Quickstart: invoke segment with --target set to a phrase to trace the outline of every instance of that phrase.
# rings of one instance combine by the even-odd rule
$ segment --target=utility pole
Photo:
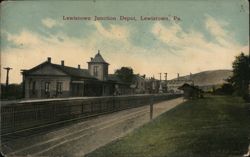
[[[192,73],[190,71],[189,77],[189,81],[193,83],[191,84],[194,85],[194,82],[192,78]]]
[[[161,80],[161,73],[159,73],[160,77],[160,82]]]
[[[160,93],[164,92],[162,90],[161,77],[161,73],[159,73],[160,77],[159,88],[159,93]]]
[[[7,70],[6,81],[6,87],[8,87],[9,83],[9,71],[13,68],[8,67],[4,67],[5,70]]]
[[[8,90],[9,80],[9,71],[13,68],[7,67],[2,68],[5,69],[7,71],[6,80],[5,94],[8,94]]]
[[[21,69],[21,73],[23,77],[22,78],[22,97],[25,98],[25,73],[24,75],[25,71],[28,71],[24,69]]]
[[[165,81],[167,81],[167,77],[168,73],[164,73],[165,75]]]
[[[165,74],[165,78],[166,88],[166,92],[168,92],[168,87],[167,78],[167,74],[169,73],[163,73]]]

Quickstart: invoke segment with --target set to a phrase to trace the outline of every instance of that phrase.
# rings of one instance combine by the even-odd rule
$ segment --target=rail
[[[141,95],[119,96],[97,97],[87,97],[70,98],[52,99],[30,100],[9,103],[1,106],[1,136],[30,128],[39,127],[65,121],[75,119],[80,119],[118,111],[130,108],[133,108],[145,105],[149,105],[151,100],[153,99],[154,103],[170,99],[176,98],[182,95],[178,94],[164,94],[152,95],[149,94],[145,95]]]

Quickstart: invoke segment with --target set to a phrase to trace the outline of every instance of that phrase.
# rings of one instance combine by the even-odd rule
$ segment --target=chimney
[[[48,57],[47,60],[47,62],[51,63],[51,57]]]
[[[177,73],[177,80],[179,80],[179,73]]]
[[[62,60],[61,63],[62,66],[64,66],[64,60]]]
[[[91,59],[90,57],[91,61],[93,60],[92,56]]]
[[[78,69],[80,69],[80,65],[78,65]]]

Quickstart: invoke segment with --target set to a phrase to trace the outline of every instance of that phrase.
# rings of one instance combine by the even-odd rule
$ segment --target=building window
[[[97,77],[98,75],[98,66],[94,66],[94,76]]]
[[[35,88],[36,84],[36,81],[33,81],[32,84],[32,94],[35,94],[36,90]]]
[[[49,93],[50,91],[50,82],[45,82],[45,93]]]
[[[62,94],[62,82],[57,82],[56,89],[56,93],[58,94]]]

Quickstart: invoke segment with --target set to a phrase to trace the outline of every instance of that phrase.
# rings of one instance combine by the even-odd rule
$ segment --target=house
[[[202,98],[203,96],[203,91],[196,86],[194,86],[186,83],[184,84],[177,89],[182,90],[183,90],[184,98],[185,99],[189,99]]]
[[[44,62],[40,64],[35,67],[28,70],[23,70],[23,82],[24,88],[25,98],[43,98],[66,97],[93,96],[103,96],[112,95],[118,90],[122,87],[125,89],[129,89],[129,85],[123,83],[111,78],[108,72],[109,63],[104,60],[99,51],[98,52],[93,59],[92,57],[88,63],[88,69],[82,69],[79,64],[76,68],[72,67],[66,66],[64,61],[61,61],[61,64],[53,64],[50,57]],[[122,92],[119,94],[125,94],[129,92]]]
[[[182,91],[178,88],[181,86],[185,84],[193,85],[194,83],[195,82],[191,79],[191,75],[190,74],[190,78],[180,78],[179,75],[180,74],[178,74],[176,79],[169,80],[166,82],[167,90],[168,92],[173,93],[182,93]]]
[[[134,89],[134,93],[137,94],[144,94],[146,91],[146,82],[145,75],[142,76],[138,74],[137,74],[133,76],[132,82]]]
[[[146,93],[151,94],[155,93],[159,93],[160,84],[160,80],[158,80],[153,77],[146,79],[145,82],[145,87]]]
[[[131,86],[129,83],[125,82],[124,82],[119,78],[117,74],[109,74],[108,77],[108,81],[111,81],[115,83],[114,86],[113,95],[129,95],[133,93],[133,89],[129,86]]]

